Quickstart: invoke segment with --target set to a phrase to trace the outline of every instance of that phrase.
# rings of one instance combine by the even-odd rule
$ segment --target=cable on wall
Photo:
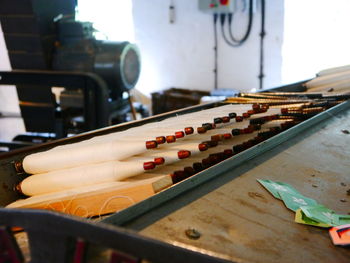
[[[250,34],[252,26],[253,20],[253,0],[249,0],[248,22],[247,28],[245,32],[245,33],[241,39],[238,39],[234,36],[232,28],[233,14],[234,13],[230,13],[226,16],[228,16],[228,23],[229,33],[230,37],[233,42],[238,44],[238,46],[242,45],[248,38]]]
[[[239,47],[248,39],[251,32],[253,22],[254,18],[253,9],[253,0],[249,0],[249,15],[247,28],[242,38],[238,39],[234,36],[232,28],[233,22],[233,13],[221,13],[220,18],[221,30],[222,36],[227,45],[234,47]],[[261,29],[259,34],[260,38],[259,49],[259,76],[258,74],[259,82],[259,89],[263,89],[263,80],[265,76],[264,71],[264,39],[266,35],[265,26],[265,20],[266,16],[265,11],[266,6],[265,0],[261,0]],[[217,43],[217,33],[216,22],[218,18],[219,14],[214,14],[214,32]],[[227,15],[229,34],[230,40],[227,36],[225,32],[225,27],[226,17]],[[216,53],[215,54],[215,66],[217,70],[217,49],[214,48]],[[215,82],[215,88],[217,88],[217,79]]]
[[[258,79],[259,77],[259,89],[263,89],[263,78],[265,77],[264,72],[264,39],[266,35],[265,26],[265,0],[261,0],[261,30],[259,36],[260,34],[260,57],[259,74]]]
[[[214,88],[215,90],[218,89],[218,42],[217,29],[217,25],[218,15],[216,14],[215,13],[213,17],[214,35],[214,71]]]
[[[230,41],[226,35],[224,27],[226,18],[226,14],[222,13],[224,14],[220,14],[221,33],[223,38],[227,45],[231,46],[232,47],[237,47],[241,45],[237,43],[235,43]]]

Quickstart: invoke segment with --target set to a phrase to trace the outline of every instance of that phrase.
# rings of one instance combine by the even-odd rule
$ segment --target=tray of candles
[[[137,123],[125,124],[30,148],[12,152],[1,157],[1,178],[4,190],[1,196],[1,205],[11,208],[29,208],[53,210],[83,217],[94,217],[117,212],[163,192],[162,197],[171,198],[211,178],[202,174],[210,167],[225,161],[225,166],[241,162],[278,144],[292,136],[323,118],[313,118],[327,111],[340,110],[348,105],[344,96],[325,97],[321,94],[260,93],[262,94],[243,94],[239,97],[229,98],[224,101],[190,108],[150,118]],[[177,184],[188,179],[188,182],[177,190]]]

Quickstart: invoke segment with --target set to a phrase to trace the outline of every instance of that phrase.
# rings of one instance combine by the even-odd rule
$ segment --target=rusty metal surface
[[[285,208],[282,202],[273,198],[255,179],[267,179],[285,182],[292,185],[303,194],[330,208],[341,214],[350,214],[350,196],[346,194],[350,186],[350,135],[341,131],[350,129],[350,110],[334,116],[329,120],[316,126],[261,156],[247,162],[238,168],[228,171],[221,176],[171,201],[127,224],[127,227],[140,230],[143,235],[181,246],[208,250],[238,262],[350,262],[350,249],[335,247],[330,240],[327,230],[310,226],[294,223],[294,213]],[[194,229],[201,234],[197,239],[190,238],[185,232],[190,229]]]

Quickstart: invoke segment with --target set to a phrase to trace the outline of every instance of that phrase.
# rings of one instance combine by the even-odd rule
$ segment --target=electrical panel
[[[233,13],[235,8],[235,0],[198,0],[198,4],[199,10],[203,12],[212,14],[217,13]]]

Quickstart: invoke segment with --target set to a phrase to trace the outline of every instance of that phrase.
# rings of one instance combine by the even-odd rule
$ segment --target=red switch
[[[220,0],[220,4],[223,5],[228,5],[229,4],[229,0]]]

